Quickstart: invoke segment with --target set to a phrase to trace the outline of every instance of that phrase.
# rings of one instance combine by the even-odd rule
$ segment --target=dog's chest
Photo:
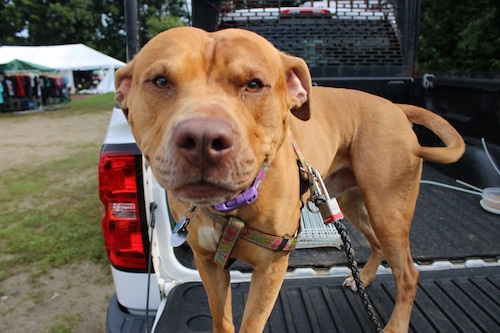
[[[222,230],[220,226],[216,224],[214,225],[209,225],[203,224],[197,227],[197,231],[198,245],[204,249],[211,252],[216,252],[218,243],[221,237]]]

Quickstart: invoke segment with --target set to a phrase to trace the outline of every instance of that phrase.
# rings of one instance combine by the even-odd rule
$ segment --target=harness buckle
[[[281,252],[285,247],[288,243],[290,239],[291,238],[286,235],[282,237],[284,238],[283,239],[279,246],[274,250],[277,252]]]

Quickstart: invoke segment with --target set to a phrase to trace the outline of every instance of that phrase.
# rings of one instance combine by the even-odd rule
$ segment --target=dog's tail
[[[463,139],[457,131],[444,119],[438,115],[430,111],[416,106],[404,104],[396,104],[406,115],[410,122],[424,126],[436,134],[444,143],[446,147],[428,147],[426,146],[420,147],[420,151],[416,152],[417,156],[429,161],[439,163],[452,163],[461,158],[465,150],[465,144]]]

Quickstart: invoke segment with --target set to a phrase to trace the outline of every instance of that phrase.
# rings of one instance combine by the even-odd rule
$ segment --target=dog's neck
[[[300,214],[301,201],[300,192],[300,178],[297,165],[297,158],[294,149],[289,139],[289,134],[286,134],[286,138],[281,145],[271,163],[272,166],[268,168],[266,175],[259,186],[259,195],[257,200],[230,213],[245,221],[248,225],[267,233],[277,235],[293,235],[298,225]],[[285,169],[293,169],[293,172],[284,172]],[[297,221],[297,225],[293,224],[288,221]],[[288,207],[283,209],[283,204]]]
[[[212,208],[216,211],[223,214],[228,213],[237,209],[243,207],[252,203],[256,200],[259,194],[258,188],[265,175],[267,171],[270,166],[268,163],[264,163],[263,167],[262,167],[251,186],[250,186],[245,190],[232,199],[224,202],[213,205]],[[290,133],[290,140],[300,166],[304,166],[305,162],[303,155],[293,137]],[[301,184],[301,195],[303,194],[302,183]],[[289,140],[285,140],[285,143]],[[283,146],[280,148],[283,149]]]

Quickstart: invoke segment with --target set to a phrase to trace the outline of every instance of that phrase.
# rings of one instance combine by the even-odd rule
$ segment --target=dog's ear
[[[115,99],[119,104],[125,116],[128,117],[128,106],[127,99],[130,91],[132,80],[133,67],[134,61],[130,61],[127,65],[123,67],[118,69],[115,73],[115,84],[116,90],[115,95]]]
[[[284,64],[285,70],[287,90],[288,90],[291,100],[291,111],[293,115],[302,120],[308,120],[310,117],[310,96],[312,85],[312,81],[308,66],[303,59],[286,55],[282,53],[281,56]]]

